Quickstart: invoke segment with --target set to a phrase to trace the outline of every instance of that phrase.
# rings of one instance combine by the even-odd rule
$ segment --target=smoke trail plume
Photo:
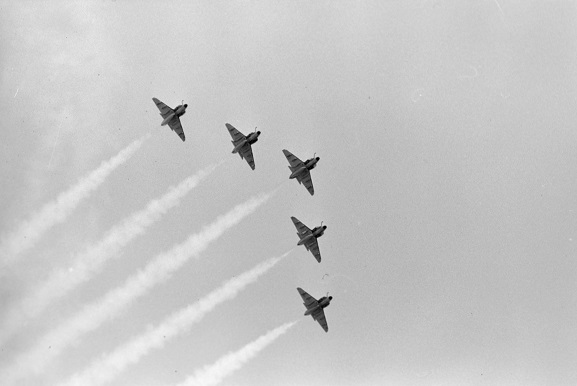
[[[217,306],[227,300],[235,298],[237,294],[249,284],[254,282],[273,267],[290,252],[286,252],[283,256],[269,259],[238,276],[226,282],[222,286],[196,302],[178,311],[167,318],[157,327],[147,331],[143,334],[134,338],[111,353],[93,363],[84,371],[73,376],[65,385],[70,386],[98,385],[109,381],[131,364],[137,363],[140,358],[155,348],[161,348],[170,339],[188,330],[192,324],[199,321]]]
[[[77,340],[83,335],[98,328],[107,321],[115,317],[139,297],[143,295],[156,285],[166,280],[192,257],[196,257],[227,230],[237,224],[269,199],[272,193],[256,196],[243,203],[238,205],[227,213],[219,217],[212,223],[202,229],[199,233],[191,235],[188,239],[156,257],[141,270],[127,279],[124,285],[108,292],[101,300],[86,306],[81,311],[54,330],[39,340],[38,344],[30,351],[19,356],[12,367],[4,371],[6,380],[16,380],[28,374],[40,374],[48,363],[65,348]],[[47,352],[46,347],[52,347]]]
[[[62,193],[53,201],[48,203],[41,209],[19,225],[16,230],[3,237],[0,246],[0,259],[3,264],[13,263],[19,255],[36,244],[46,231],[55,225],[64,221],[79,204],[83,200],[87,198],[89,194],[101,185],[112,171],[127,161],[151,135],[148,134],[133,142],[109,160],[104,162],[95,170],[83,178],[76,184],[66,191]]]
[[[219,384],[223,379],[242,367],[248,361],[253,358],[262,350],[272,343],[279,337],[288,331],[293,326],[298,322],[294,322],[286,323],[274,329],[269,331],[252,342],[235,352],[230,352],[216,361],[214,364],[206,366],[194,372],[195,373],[177,386],[211,386]]]
[[[135,238],[145,232],[148,227],[158,220],[170,209],[179,204],[180,200],[202,181],[206,177],[211,174],[218,165],[212,165],[185,179],[179,185],[171,187],[162,197],[150,201],[146,208],[135,213],[110,229],[104,238],[96,244],[89,247],[82,253],[76,257],[70,268],[56,270],[44,281],[35,286],[32,291],[18,306],[10,312],[5,326],[0,334],[0,342],[22,324],[22,321],[37,316],[43,311],[56,299],[65,295],[82,283],[88,280],[99,272],[105,262],[118,255],[119,251]]]

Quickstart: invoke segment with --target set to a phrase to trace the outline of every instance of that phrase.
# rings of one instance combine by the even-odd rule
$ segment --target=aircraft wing
[[[321,326],[324,330],[326,332],[328,332],[328,326],[325,315],[323,309],[319,307],[316,311],[312,313],[312,315],[313,319],[317,321]]]
[[[321,257],[320,250],[318,244],[317,238],[313,237],[314,238],[310,238],[305,244],[305,247],[310,251],[319,263],[321,262]]]
[[[304,185],[307,189],[311,195],[314,195],[314,188],[309,170],[306,170],[296,176],[296,178],[298,182],[304,184]]]
[[[228,123],[225,124],[232,138],[233,142],[235,145],[242,140],[246,138],[246,136],[240,132],[238,130]]]
[[[295,217],[291,215],[291,219],[296,228],[300,238],[306,237],[312,233],[311,229],[309,228],[301,222]]]
[[[318,306],[318,303],[316,299],[310,295],[305,291],[302,288],[298,287],[297,289],[300,295],[303,300],[303,303],[307,309],[309,309],[314,308]]]
[[[251,145],[249,143],[245,143],[238,151],[238,153],[242,159],[245,159],[253,171],[255,167],[254,159]],[[232,138],[233,145],[236,147],[241,141],[246,139],[246,136],[239,131],[230,124],[226,123],[225,125],[227,128]]]
[[[185,137],[179,117],[175,116],[174,117],[174,118],[169,121],[168,124],[171,129],[178,134],[182,141],[185,141]]]
[[[168,122],[169,127],[178,134],[182,141],[185,141],[185,137],[180,120],[176,115]],[[170,114],[174,114],[174,110],[156,98],[152,98],[160,112],[160,114],[164,119],[170,115]]]
[[[247,143],[239,149],[239,153],[241,157],[245,159],[253,171],[255,168],[255,164],[251,145]]]
[[[304,162],[287,150],[283,148],[283,152],[288,161],[291,166],[291,170],[293,170],[293,168],[298,168],[302,166],[304,166]]]
[[[163,119],[170,115],[170,114],[174,112],[174,110],[156,98],[152,98],[152,99],[160,111],[160,115],[164,118]]]

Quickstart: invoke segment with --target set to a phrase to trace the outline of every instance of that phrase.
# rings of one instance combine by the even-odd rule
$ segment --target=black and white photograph
[[[577,2],[572,0],[55,0],[0,1],[0,384],[7,386],[375,386],[577,386]]]

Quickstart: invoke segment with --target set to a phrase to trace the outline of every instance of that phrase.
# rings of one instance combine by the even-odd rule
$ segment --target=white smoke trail
[[[288,331],[293,326],[298,322],[294,322],[286,323],[274,329],[269,331],[252,342],[235,352],[230,352],[216,361],[214,364],[206,366],[194,372],[195,373],[177,386],[211,386],[219,384],[223,379],[242,367],[248,361],[253,358],[262,350],[272,343],[279,337]]]
[[[148,134],[133,142],[109,160],[103,162],[100,166],[69,189],[58,196],[55,200],[44,205],[42,209],[32,215],[30,219],[21,223],[16,230],[2,237],[0,244],[0,259],[3,264],[13,263],[19,255],[36,244],[45,232],[55,225],[64,221],[79,204],[83,200],[88,197],[90,193],[100,186],[112,171],[127,161],[151,135]]]
[[[249,284],[254,282],[273,267],[291,251],[281,256],[269,259],[259,264],[250,270],[226,282],[220,287],[198,301],[176,312],[167,318],[158,326],[129,341],[101,359],[97,360],[81,373],[75,375],[63,385],[70,386],[77,385],[81,386],[88,385],[98,385],[110,381],[130,364],[136,363],[153,348],[162,348],[168,340],[188,330],[192,324],[199,321],[217,306],[225,301],[235,298],[237,294]]]
[[[153,200],[142,210],[135,213],[110,229],[104,238],[94,245],[89,247],[82,253],[75,258],[71,268],[55,270],[45,281],[35,285],[32,291],[17,307],[10,311],[5,325],[0,334],[0,343],[16,329],[21,326],[23,321],[37,316],[49,306],[54,300],[65,295],[82,283],[88,280],[99,272],[105,262],[118,255],[119,251],[137,236],[145,232],[148,227],[158,220],[170,209],[179,204],[180,200],[202,181],[206,177],[211,174],[218,165],[212,165],[185,179],[179,185],[171,187],[166,194],[159,198]]]
[[[108,292],[101,300],[86,306],[79,313],[39,340],[33,349],[17,357],[13,366],[0,373],[4,373],[4,379],[6,383],[19,379],[28,374],[32,375],[41,373],[48,363],[64,349],[85,334],[100,327],[103,323],[113,318],[128,307],[135,300],[146,293],[154,286],[166,280],[192,257],[196,257],[227,230],[255,211],[261,205],[271,197],[272,193],[256,196],[243,203],[238,205],[227,213],[219,217],[211,224],[205,227],[198,233],[192,235],[182,243],[175,246],[170,250],[159,255],[138,272],[127,279],[124,285]],[[50,346],[50,350],[45,349]]]

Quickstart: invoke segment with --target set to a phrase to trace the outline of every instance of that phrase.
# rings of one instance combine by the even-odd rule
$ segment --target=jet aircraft
[[[294,216],[291,218],[297,230],[297,234],[300,240],[296,245],[304,245],[307,250],[310,251],[319,263],[321,262],[321,257],[320,250],[318,244],[317,238],[321,237],[328,226],[320,224],[322,225],[316,227],[311,230]]]
[[[258,141],[258,138],[261,132],[260,131],[256,131],[247,135],[246,136],[240,132],[238,130],[228,123],[225,124],[232,138],[233,148],[234,146],[232,153],[238,153],[241,159],[245,159],[253,171],[255,168],[255,166],[252,149],[251,145]]]
[[[163,119],[161,126],[164,126],[168,124],[172,131],[176,132],[180,137],[185,142],[185,137],[179,117],[185,114],[188,104],[182,104],[173,109],[168,106],[156,98],[152,98],[152,99],[158,108]]]
[[[303,300],[303,303],[307,309],[303,315],[311,315],[314,320],[318,322],[325,331],[328,332],[328,326],[323,309],[330,305],[331,299],[332,301],[332,296],[325,296],[317,300],[314,298],[301,288],[297,288],[300,295]]]
[[[290,179],[296,178],[300,185],[302,182],[312,196],[314,194],[314,189],[311,177],[310,172],[316,165],[320,158],[316,157],[311,158],[304,162],[284,148],[283,152],[285,156],[290,164],[289,168],[291,171]]]

